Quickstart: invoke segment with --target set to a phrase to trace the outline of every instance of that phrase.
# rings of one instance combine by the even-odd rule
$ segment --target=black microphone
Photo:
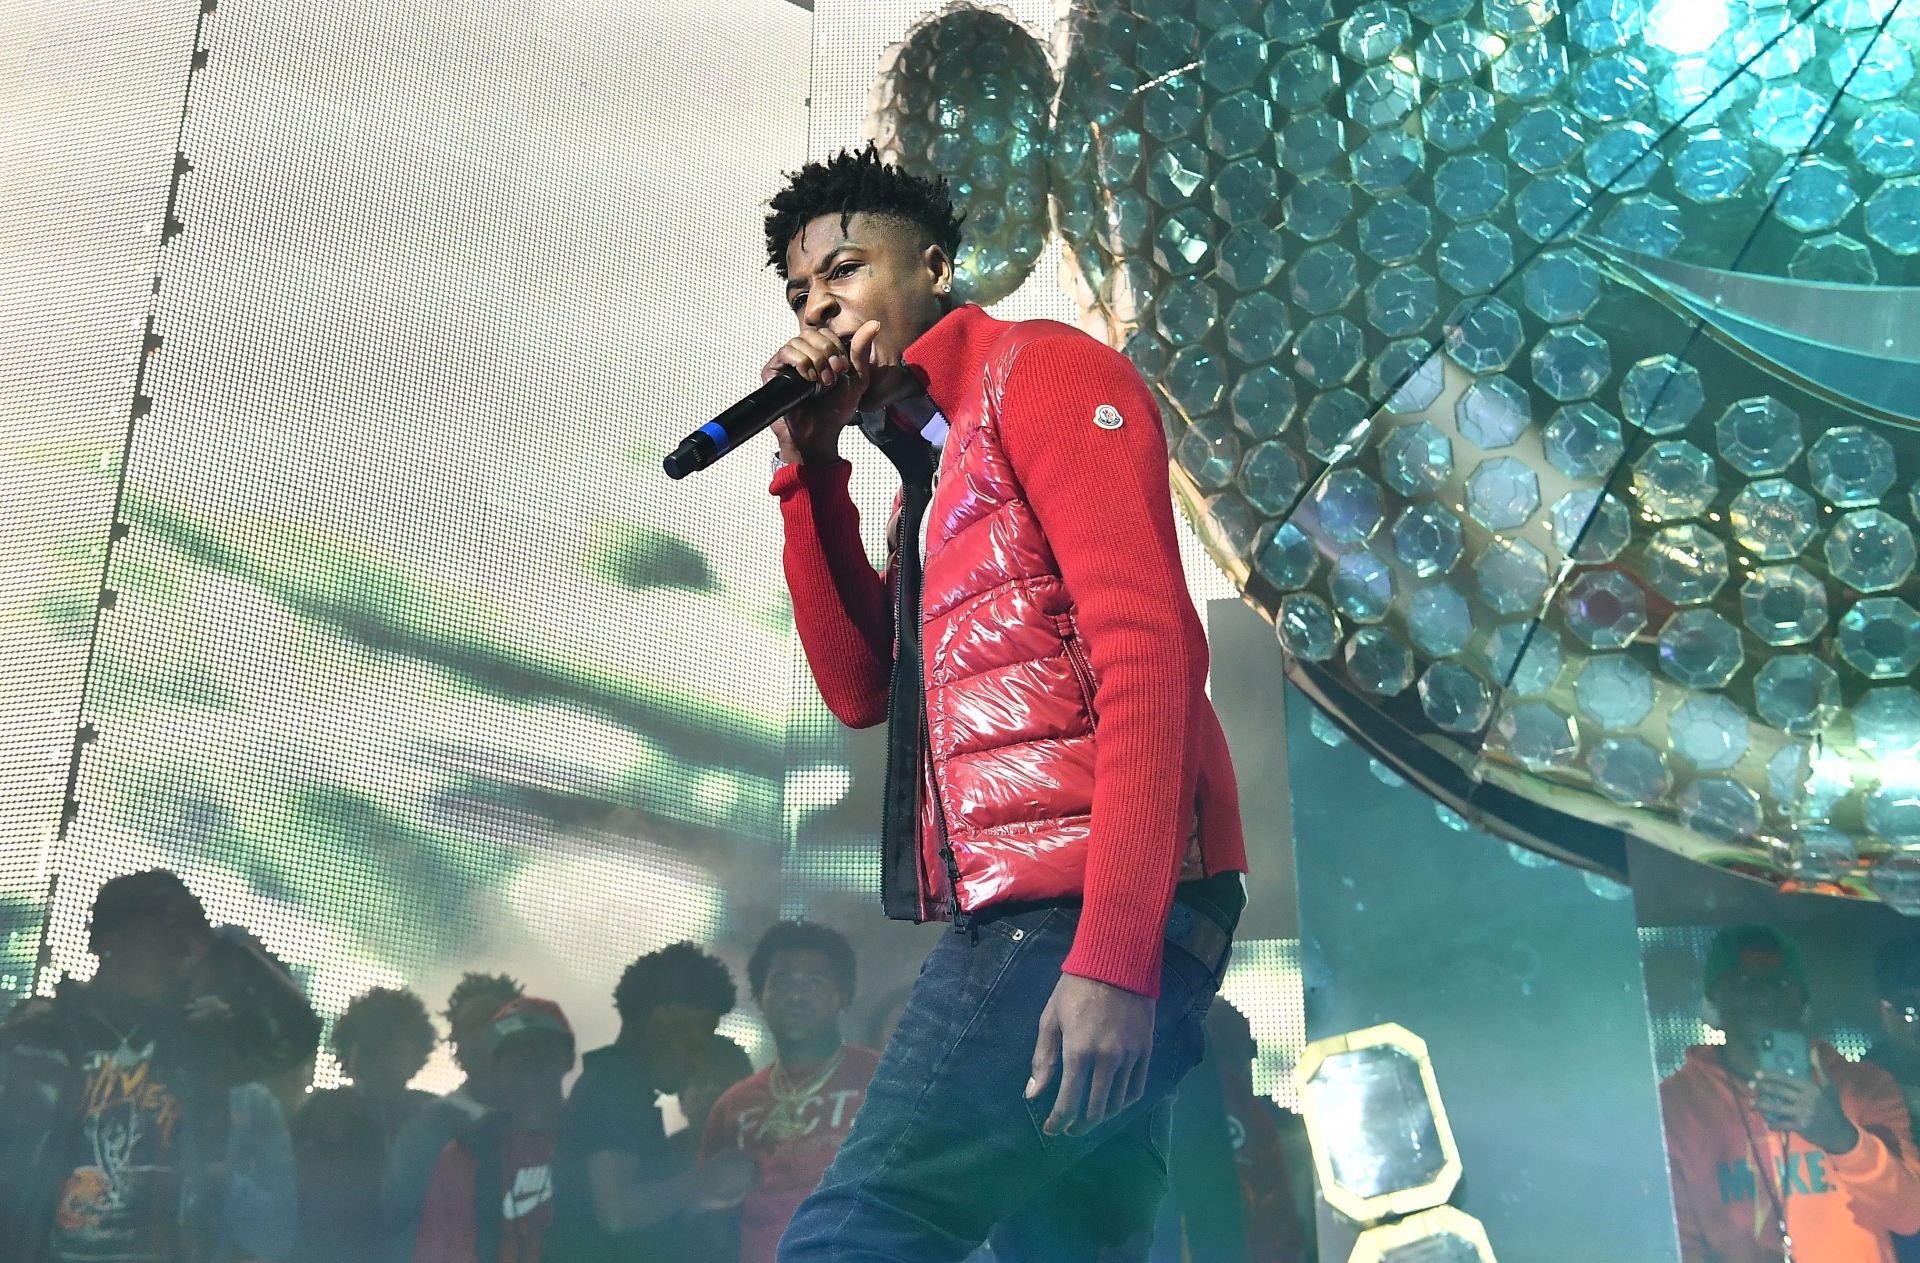
[[[805,379],[793,367],[783,365],[769,381],[689,435],[662,461],[665,474],[676,480],[708,466],[820,392],[820,382]]]

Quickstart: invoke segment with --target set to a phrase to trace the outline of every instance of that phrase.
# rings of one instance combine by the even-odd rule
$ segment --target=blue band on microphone
[[[699,432],[708,436],[714,443],[716,450],[715,454],[719,455],[730,449],[731,444],[727,431],[716,422],[708,422],[700,427]]]

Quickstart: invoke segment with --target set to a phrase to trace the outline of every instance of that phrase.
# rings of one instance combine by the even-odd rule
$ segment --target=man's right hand
[[[779,348],[762,369],[763,383],[785,366],[796,370],[805,380],[822,382],[828,388],[772,425],[779,443],[781,459],[786,463],[827,464],[838,459],[839,434],[855,415],[872,375],[874,341],[880,331],[879,321],[868,321],[855,331],[848,343],[827,329],[807,329]]]
[[[1809,1143],[1833,1156],[1851,1151],[1858,1142],[1860,1130],[1844,1112],[1838,1091],[1827,1078],[1817,1059],[1812,1064],[1812,1077],[1808,1079],[1793,1078],[1764,1071],[1758,1072],[1753,1082],[1754,1105],[1771,1129],[1795,1132]]]

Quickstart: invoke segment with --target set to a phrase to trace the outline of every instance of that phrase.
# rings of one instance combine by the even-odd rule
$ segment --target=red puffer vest
[[[921,798],[920,853],[923,906],[934,912],[950,879],[940,845],[943,831],[955,858],[960,908],[970,912],[991,904],[1078,895],[1083,891],[1094,790],[1096,730],[1094,670],[1057,564],[1002,446],[997,424],[1005,381],[1022,348],[1037,338],[1061,335],[1063,327],[1048,320],[1005,325],[988,354],[979,385],[945,399],[948,427],[928,519],[922,596],[924,665],[930,756]],[[1201,876],[1198,814],[1194,814],[1182,876]]]

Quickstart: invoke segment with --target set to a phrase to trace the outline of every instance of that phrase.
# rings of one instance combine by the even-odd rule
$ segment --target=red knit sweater
[[[1148,995],[1157,994],[1165,919],[1178,871],[1196,778],[1212,788],[1212,807],[1201,820],[1202,856],[1207,874],[1246,869],[1230,760],[1219,724],[1202,693],[1208,650],[1184,580],[1167,477],[1167,446],[1157,418],[1104,431],[1091,420],[1100,400],[1148,397],[1137,375],[1113,356],[1131,381],[1101,381],[1050,370],[1066,358],[1031,355],[1011,378],[999,419],[1002,442],[1072,597],[1097,678],[1098,747],[1083,915],[1066,971]],[[885,719],[893,631],[887,583],[866,559],[845,460],[822,466],[785,466],[772,480],[785,523],[784,565],[799,632],[824,700],[841,721],[860,728]],[[963,307],[910,346],[904,360],[926,381],[929,397],[950,415],[961,396],[981,389],[987,347],[1005,326]]]

